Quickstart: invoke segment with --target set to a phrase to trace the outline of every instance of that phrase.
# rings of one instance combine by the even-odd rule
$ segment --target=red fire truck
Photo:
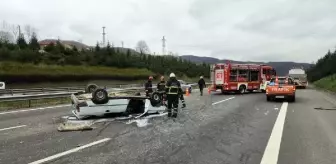
[[[264,92],[267,84],[270,80],[272,76],[276,76],[276,72],[275,69],[268,65],[254,64],[232,64],[229,62],[227,63],[223,63],[213,64],[210,69],[210,73],[211,79],[212,84],[211,91],[215,91],[219,89],[223,92],[221,93],[232,92],[244,93],[247,91],[252,91],[256,90]]]

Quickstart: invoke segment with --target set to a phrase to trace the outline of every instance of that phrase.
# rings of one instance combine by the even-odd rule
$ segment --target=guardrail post
[[[14,94],[13,90],[9,90],[11,91],[11,95],[13,96]]]
[[[42,93],[44,93],[44,88],[42,88]]]
[[[31,99],[29,99],[28,102],[28,106],[30,109],[31,105]]]
[[[68,92],[72,91],[70,89],[70,88],[68,88]]]

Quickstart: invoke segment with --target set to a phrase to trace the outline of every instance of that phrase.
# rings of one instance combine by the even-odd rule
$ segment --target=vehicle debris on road
[[[66,123],[62,123],[58,126],[57,130],[60,132],[75,131],[80,131],[91,130],[93,129],[92,124],[82,123],[76,123],[64,122]]]

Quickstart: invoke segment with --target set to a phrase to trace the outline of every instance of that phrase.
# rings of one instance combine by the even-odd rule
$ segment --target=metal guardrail
[[[84,92],[84,90],[80,90],[76,91],[64,92],[50,93],[32,94],[28,95],[24,95],[6,96],[0,96],[0,102],[9,101],[31,100],[42,99],[59,98],[63,97],[67,97],[71,95],[72,94],[80,92]],[[133,90],[142,89],[142,87],[134,87],[130,88],[124,88],[120,89],[121,91],[124,90]],[[118,88],[114,88],[117,90],[118,90]]]
[[[21,89],[6,89],[0,90],[0,94],[2,95],[6,95],[23,94],[40,93],[44,93],[61,92],[73,92],[85,90],[83,88],[71,87],[66,88],[64,87],[60,87],[58,88],[39,88]]]
[[[27,95],[10,96],[4,96],[0,97],[0,101],[12,101],[29,100],[49,98],[57,98],[70,96],[72,94],[77,92],[67,92],[65,93],[59,93],[47,94],[43,94]]]
[[[32,100],[41,99],[58,98],[70,96],[71,94],[79,92],[84,91],[84,86],[83,88],[79,87],[59,87],[55,88],[40,88],[20,89],[10,89],[0,90],[0,94],[10,94],[6,96],[0,96],[0,102],[7,101],[13,101],[28,100]],[[144,84],[128,84],[126,85],[118,85],[104,86],[104,87],[122,91],[123,90],[135,90],[144,89]],[[194,86],[198,84],[196,83],[191,83],[193,84],[188,84]],[[157,88],[154,84],[153,89]],[[24,95],[28,93],[31,93],[28,95]],[[15,94],[22,94],[20,95],[13,95]]]

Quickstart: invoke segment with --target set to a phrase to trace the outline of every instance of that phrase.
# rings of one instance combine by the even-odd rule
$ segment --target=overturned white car
[[[95,85],[89,85],[86,90],[86,93],[80,93],[72,94],[71,96],[72,108],[73,106],[72,113],[79,119],[83,119],[94,116],[98,116],[99,117],[111,114],[118,114],[131,115],[136,118],[141,117],[147,114],[162,113],[166,111],[166,106],[162,98],[163,93],[157,92],[153,92],[150,97],[142,96],[138,93],[132,95],[113,92],[108,93],[108,90],[101,88]]]

